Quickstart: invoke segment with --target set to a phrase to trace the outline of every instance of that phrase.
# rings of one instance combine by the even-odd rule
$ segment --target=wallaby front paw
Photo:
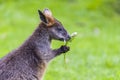
[[[64,45],[60,47],[61,53],[65,53],[69,51],[70,49],[70,47]]]

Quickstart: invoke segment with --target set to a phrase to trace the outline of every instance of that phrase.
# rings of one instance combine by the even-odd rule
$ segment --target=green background
[[[45,8],[49,8],[53,13],[54,17],[61,21],[66,29],[69,33],[76,32],[78,32],[78,34],[74,40],[70,43],[68,45],[72,49],[67,53],[66,58],[67,61],[65,65],[64,60],[64,56],[62,55],[58,57],[51,61],[46,71],[46,73],[44,77],[44,80],[120,80],[120,10],[119,8],[120,4],[120,0],[0,0],[0,56],[1,58],[7,54],[9,52],[15,49],[21,45],[31,34],[38,25],[40,21],[37,10],[39,9],[42,10]],[[63,42],[57,41],[53,41],[52,46],[53,48],[57,48],[64,44]]]

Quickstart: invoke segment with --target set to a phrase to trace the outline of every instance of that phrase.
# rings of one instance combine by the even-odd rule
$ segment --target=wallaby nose
[[[72,38],[68,35],[66,39],[66,40],[70,40]]]

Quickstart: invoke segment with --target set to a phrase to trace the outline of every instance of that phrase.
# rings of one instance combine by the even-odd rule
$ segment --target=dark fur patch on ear
[[[39,10],[38,11],[39,15],[41,20],[45,23],[47,24],[48,23],[46,18],[44,14]]]

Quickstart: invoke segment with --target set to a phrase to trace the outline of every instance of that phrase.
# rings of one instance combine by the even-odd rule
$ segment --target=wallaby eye
[[[62,28],[57,28],[57,31],[62,31]]]

